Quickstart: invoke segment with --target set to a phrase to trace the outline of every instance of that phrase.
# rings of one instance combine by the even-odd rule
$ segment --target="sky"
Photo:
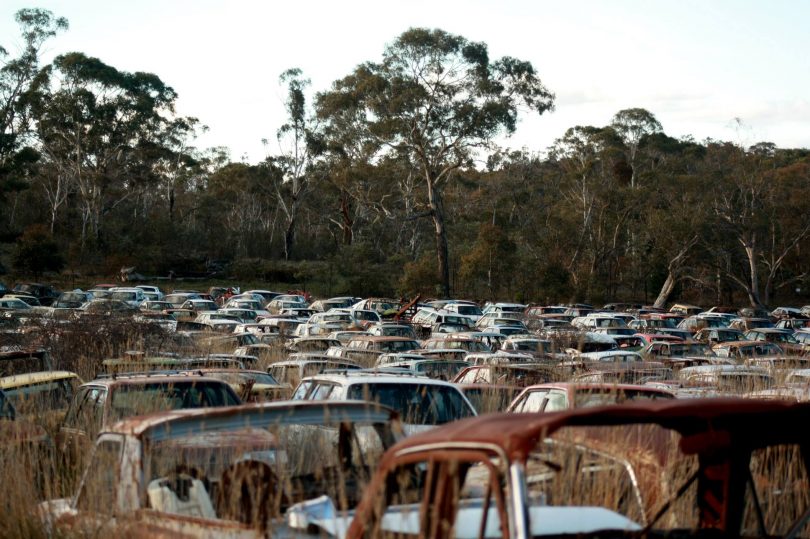
[[[530,61],[547,87],[556,95],[555,111],[538,116],[522,116],[516,133],[499,144],[541,153],[573,125],[606,126],[617,111],[638,106],[653,112],[669,136],[733,141],[745,145],[767,140],[781,147],[810,147],[810,2],[798,0],[615,0],[501,1],[344,0],[340,1],[154,0],[71,0],[32,2],[5,0],[0,5],[0,44],[13,52],[20,42],[13,14],[24,7],[42,7],[69,19],[70,29],[47,43],[44,60],[66,52],[81,51],[121,70],[153,72],[178,92],[177,113],[198,118],[209,129],[193,143],[198,147],[227,146],[232,159],[255,163],[274,151],[275,133],[284,122],[284,90],[277,77],[288,68],[299,67],[312,82],[312,92],[325,90],[364,61],[378,61],[386,45],[411,26],[437,28],[488,44],[491,59],[508,56]],[[261,139],[272,141],[266,150]]]

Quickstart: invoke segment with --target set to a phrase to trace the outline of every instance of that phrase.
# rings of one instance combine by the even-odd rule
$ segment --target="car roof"
[[[655,424],[680,432],[684,438],[682,445],[694,434],[699,437],[704,451],[712,441],[719,446],[733,439],[735,446],[759,447],[776,443],[809,443],[810,433],[806,429],[788,428],[787,425],[802,425],[810,421],[810,403],[796,403],[718,398],[709,400],[697,399],[682,400],[672,399],[570,410],[565,412],[518,414],[502,413],[490,414],[464,419],[433,429],[412,435],[399,442],[386,453],[380,469],[390,468],[398,456],[414,450],[440,449],[452,445],[458,447],[487,445],[513,460],[523,460],[530,454],[540,440],[567,426],[615,426],[637,424]],[[706,437],[706,433],[715,433],[715,437]],[[731,436],[722,436],[721,432],[728,432]]]
[[[309,413],[309,419],[328,418],[323,421],[332,421],[338,417],[343,421],[364,421],[376,423],[386,423],[399,417],[395,411],[383,405],[361,401],[300,401],[281,401],[212,408],[201,408],[167,411],[144,416],[125,419],[115,424],[107,431],[120,434],[148,437],[153,440],[158,440],[198,431],[201,419],[205,418],[205,432],[233,429],[233,419],[241,417],[245,423],[245,427],[257,428],[278,424],[295,412]]]
[[[200,382],[225,383],[218,379],[196,375],[199,371],[196,369],[189,371],[185,374],[140,373],[132,374],[119,374],[111,375],[107,378],[98,378],[81,385],[81,387],[97,386],[105,386],[109,388],[119,386],[126,386],[145,385],[149,383],[195,383]]]
[[[361,334],[350,340],[370,341],[377,342],[389,342],[414,341],[415,339],[407,337],[393,336],[377,336],[365,334]]]
[[[754,366],[740,365],[730,365],[713,364],[709,365],[704,365],[685,367],[680,371],[681,374],[702,373],[734,373],[757,374],[769,374],[769,372],[766,368]]]
[[[42,371],[8,376],[0,378],[0,388],[4,389],[8,389],[16,387],[65,379],[75,379],[80,380],[77,374],[69,371]]]
[[[672,392],[655,387],[635,384],[592,383],[564,382],[552,382],[527,386],[522,393],[543,389],[550,389],[577,390],[581,389],[586,390],[600,390],[605,389],[615,391],[638,391],[673,396]]]
[[[452,387],[456,387],[452,383],[444,381],[421,377],[414,376],[409,373],[406,375],[393,375],[389,373],[375,373],[374,371],[362,370],[359,372],[346,371],[346,373],[334,374],[326,373],[303,378],[302,381],[314,381],[337,382],[343,383],[347,385],[355,384],[376,383],[407,384],[432,385]]]
[[[750,340],[740,340],[738,341],[728,341],[714,344],[711,348],[734,348],[748,346],[761,346],[773,343],[767,343],[762,341]]]

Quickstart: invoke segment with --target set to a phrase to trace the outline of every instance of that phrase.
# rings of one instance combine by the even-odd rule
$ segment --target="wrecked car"
[[[255,404],[232,407],[167,412],[121,421],[98,435],[77,492],[72,498],[52,500],[39,505],[39,515],[54,529],[94,535],[121,534],[177,536],[265,537],[274,520],[292,503],[323,494],[334,496],[345,508],[356,504],[381,454],[402,437],[395,411],[365,402],[286,402]]]
[[[492,414],[462,421],[404,439],[385,454],[356,511],[339,512],[328,497],[292,506],[287,514],[287,525],[298,530],[356,539],[363,537],[439,537],[521,538],[549,536],[607,537],[668,537],[807,536],[810,517],[810,490],[808,484],[810,433],[791,427],[810,421],[810,404],[729,399],[714,401],[685,401],[671,400],[602,407],[547,414]]]

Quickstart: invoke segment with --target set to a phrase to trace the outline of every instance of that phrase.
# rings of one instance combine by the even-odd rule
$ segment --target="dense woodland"
[[[124,265],[146,275],[203,275],[214,272],[225,278],[303,285],[321,294],[444,295],[546,302],[631,300],[663,303],[679,299],[708,303],[774,305],[776,301],[802,301],[810,287],[810,150],[778,148],[767,142],[748,147],[726,141],[668,137],[651,110],[618,110],[608,126],[572,126],[549,148],[506,150],[492,144],[515,130],[521,115],[550,113],[554,106],[553,89],[546,88],[530,63],[510,57],[489,59],[486,45],[438,30],[410,29],[327,89],[312,89],[303,71],[291,68],[278,79],[286,91],[287,123],[267,128],[276,131],[282,151],[255,165],[230,159],[227,149],[194,147],[205,120],[175,115],[176,93],[157,73],[121,71],[88,53],[66,52],[44,66],[40,52],[49,38],[67,29],[67,21],[43,10],[28,9],[17,12],[22,50],[0,50],[0,262],[11,277],[54,280],[57,273],[90,276],[112,276]]]

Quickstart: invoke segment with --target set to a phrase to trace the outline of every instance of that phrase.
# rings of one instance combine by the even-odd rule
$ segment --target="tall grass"
[[[539,446],[534,456],[536,482],[529,487],[532,495],[549,503],[582,505],[594,504],[616,509],[639,521],[648,521],[695,471],[695,460],[678,453],[678,440],[669,433],[647,433],[643,436],[620,429],[597,433],[601,453],[587,452],[569,445]],[[227,485],[222,476],[229,463],[224,463],[209,480],[210,493],[217,513],[262,528],[258,520],[278,516],[289,504],[324,493],[333,497],[340,507],[350,508],[357,500],[376,465],[381,448],[377,447],[347,468],[332,434],[291,429],[271,429],[270,436],[281,446],[271,467],[273,485],[261,484],[233,472]],[[82,454],[78,462],[69,462],[53,444],[56,427],[48,418],[48,410],[29,407],[15,423],[0,423],[0,537],[53,537],[32,510],[38,501],[73,496],[90,455]],[[86,381],[102,371],[101,361],[131,351],[194,354],[202,351],[152,326],[137,324],[128,319],[111,318],[103,320],[80,320],[58,325],[39,323],[28,334],[0,334],[0,346],[30,344],[50,350],[55,368],[77,372]],[[795,447],[777,447],[755,453],[752,463],[752,476],[769,533],[780,533],[810,502],[810,486],[806,469]],[[696,486],[688,488],[659,521],[664,528],[691,527],[696,523],[695,502]],[[172,475],[180,466],[194,464],[194,456],[178,450],[164,454],[164,464],[155,463],[148,480]],[[248,515],[243,508],[232,505],[243,497],[269,504],[266,513]],[[261,370],[288,356],[280,343],[258,359]],[[219,455],[226,460],[258,448],[235,441]],[[756,513],[749,496],[745,525],[746,532],[757,533]],[[560,434],[560,441],[582,443],[583,434]],[[749,383],[740,381],[736,394],[752,390]],[[484,397],[494,408],[499,395]],[[724,383],[725,394],[735,394],[735,388]],[[404,490],[398,498],[411,499]],[[547,465],[554,461],[560,469]],[[636,485],[640,495],[632,493]]]

